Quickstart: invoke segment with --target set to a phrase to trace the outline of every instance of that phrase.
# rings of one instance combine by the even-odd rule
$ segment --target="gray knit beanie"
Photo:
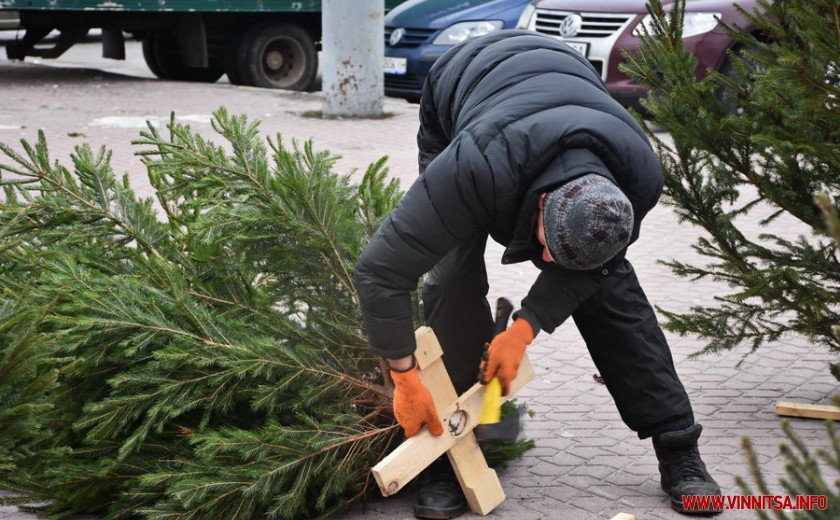
[[[546,244],[553,258],[559,265],[572,270],[590,270],[606,263],[628,244],[633,229],[634,221],[632,205],[622,191],[607,178],[596,174],[588,174],[573,180],[548,193],[544,201],[543,216]]]

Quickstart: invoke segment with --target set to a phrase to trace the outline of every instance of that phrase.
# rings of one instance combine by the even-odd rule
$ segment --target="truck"
[[[103,58],[125,59],[125,35],[141,40],[144,59],[151,71],[160,79],[200,82],[215,82],[225,73],[232,84],[295,90],[310,90],[316,79],[321,37],[321,0],[0,0],[0,12],[17,11],[24,31],[23,37],[6,45],[7,58],[21,61],[29,56],[51,59],[57,58],[85,37],[92,28],[101,29]],[[405,0],[385,0],[386,11]],[[352,2],[348,0],[347,9],[352,8]]]

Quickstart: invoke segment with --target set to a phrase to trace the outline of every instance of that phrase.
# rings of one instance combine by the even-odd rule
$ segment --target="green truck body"
[[[22,60],[29,56],[57,58],[94,28],[102,29],[103,58],[125,59],[125,34],[142,40],[144,59],[154,74],[162,79],[213,82],[226,73],[231,83],[273,88],[309,90],[316,79],[321,36],[321,1],[310,0],[38,0],[0,0],[0,10],[17,11],[25,31],[23,38],[6,46],[8,58]],[[386,11],[405,0],[384,0]],[[347,8],[352,9],[353,0],[347,0]]]
[[[90,0],[0,0],[0,9],[21,10],[78,11],[104,11],[175,12],[258,12],[271,13],[286,12],[290,13],[307,12],[320,12],[322,2],[317,0],[174,0],[99,1]],[[385,0],[385,9],[389,10],[405,0]]]

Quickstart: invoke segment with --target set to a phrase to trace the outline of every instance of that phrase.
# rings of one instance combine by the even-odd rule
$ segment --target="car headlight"
[[[531,21],[536,11],[536,5],[530,4],[526,6],[517,23],[515,28],[524,29],[529,29]]]
[[[711,31],[718,25],[721,14],[708,12],[686,12],[684,17],[683,38],[699,35]],[[653,19],[649,13],[633,31],[633,36],[642,36],[642,26],[646,27],[649,33],[653,35]]]
[[[503,21],[499,20],[492,20],[488,21],[477,21],[456,23],[450,26],[432,41],[434,45],[454,45],[475,37],[481,36],[499,30],[503,27]]]

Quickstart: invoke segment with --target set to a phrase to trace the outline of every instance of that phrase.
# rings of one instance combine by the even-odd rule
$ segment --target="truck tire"
[[[155,33],[144,39],[142,46],[144,58],[152,73],[159,78],[170,80],[213,83],[218,80],[224,72],[220,60],[211,58],[209,68],[197,68],[184,65],[177,42],[175,39],[159,33]]]
[[[240,78],[245,84],[266,88],[273,88],[293,90],[309,90],[316,79],[318,64],[317,52],[312,38],[308,32],[298,26],[286,23],[272,23],[256,27],[245,35],[239,49],[238,57]]]

